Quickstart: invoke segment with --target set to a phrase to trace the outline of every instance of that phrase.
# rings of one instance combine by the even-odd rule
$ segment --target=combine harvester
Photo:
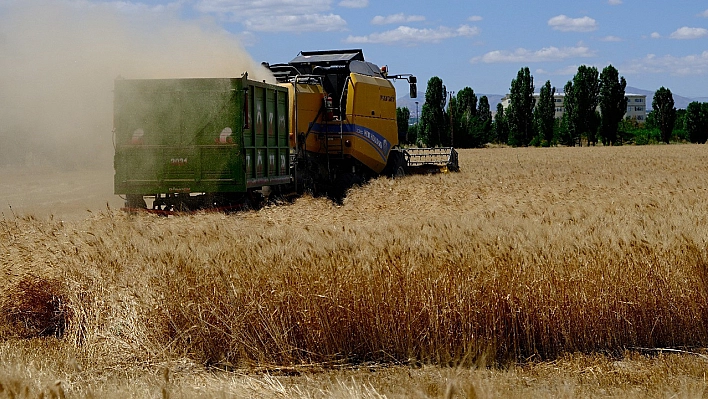
[[[152,199],[149,211],[160,213],[191,211],[210,208],[223,210],[257,206],[272,192],[283,194],[310,192],[316,195],[325,194],[340,202],[350,187],[382,175],[396,177],[411,173],[435,173],[459,170],[457,152],[452,148],[400,148],[396,116],[396,92],[391,80],[404,79],[410,84],[410,97],[417,97],[416,78],[411,75],[388,75],[387,70],[365,61],[361,50],[302,52],[288,64],[268,65],[279,84],[271,84],[249,80],[247,74],[240,78],[116,80],[114,93],[115,169],[114,192],[125,197],[127,209],[149,209],[145,199]]]

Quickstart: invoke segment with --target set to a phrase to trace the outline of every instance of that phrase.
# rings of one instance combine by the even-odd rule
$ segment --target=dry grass
[[[626,349],[645,347],[703,348],[708,343],[708,200],[707,150],[703,145],[639,147],[468,150],[460,153],[462,173],[431,176],[413,176],[400,180],[380,179],[350,193],[340,208],[324,199],[300,198],[295,204],[235,215],[205,214],[167,218],[125,215],[111,210],[77,222],[6,217],[0,224],[0,272],[8,277],[0,287],[0,307],[6,316],[24,299],[21,287],[28,275],[62,283],[51,297],[60,297],[67,324],[62,341],[102,367],[132,364],[160,364],[178,359],[220,367],[272,370],[310,365],[332,369],[344,364],[472,365],[563,359],[566,353],[599,353],[622,357]],[[7,321],[0,330],[11,336]]]
[[[387,398],[573,398],[701,398],[708,393],[706,378],[706,362],[694,357],[670,355],[646,357],[630,353],[618,360],[596,355],[577,355],[565,356],[550,362],[531,363],[505,368],[450,368],[427,366],[416,368],[398,366],[380,367],[373,365],[337,370],[313,370],[287,374],[240,371],[228,372],[206,370],[184,361],[174,361],[148,368],[137,365],[122,365],[118,367],[99,367],[90,359],[82,358],[76,350],[59,341],[43,339],[19,343],[11,341],[0,343],[0,398],[58,398],[60,389],[67,398],[267,398],[339,399],[358,398],[372,399]]]
[[[62,292],[63,286],[61,281],[27,274],[21,277],[18,282],[10,287],[0,302],[0,319],[5,330],[5,334],[28,338],[52,336],[62,336],[66,325],[66,320],[72,317],[65,313],[63,300],[67,296]]]

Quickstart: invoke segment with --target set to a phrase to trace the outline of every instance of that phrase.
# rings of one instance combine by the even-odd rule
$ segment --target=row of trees
[[[597,144],[598,140],[605,145],[616,145],[628,142],[643,144],[658,141],[668,142],[673,139],[702,143],[708,139],[708,103],[691,103],[686,110],[676,110],[671,90],[662,87],[655,92],[651,110],[645,123],[624,118],[627,108],[626,81],[612,65],[606,66],[600,74],[596,68],[583,65],[578,68],[576,75],[564,87],[564,112],[562,118],[555,118],[555,87],[548,81],[540,88],[537,102],[534,96],[534,81],[528,67],[522,68],[511,82],[509,107],[505,110],[500,103],[496,105],[496,117],[492,118],[488,97],[482,96],[478,99],[472,88],[466,87],[455,95],[448,93],[440,77],[433,77],[429,80],[419,123],[408,127],[410,112],[407,108],[398,108],[399,132],[402,142],[431,146],[481,147],[489,143],[502,143],[514,146],[536,146]]]

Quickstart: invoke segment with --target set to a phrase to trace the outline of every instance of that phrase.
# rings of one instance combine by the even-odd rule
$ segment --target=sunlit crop
[[[116,362],[153,361],[186,358],[202,364],[233,368],[266,368],[318,364],[324,367],[346,364],[468,365],[556,359],[569,352],[621,355],[626,350],[704,347],[708,341],[708,174],[704,173],[708,158],[704,145],[668,146],[603,148],[495,149],[461,151],[461,173],[376,180],[351,192],[341,207],[324,198],[302,197],[293,203],[270,206],[259,211],[231,214],[200,214],[169,217],[125,214],[113,209],[76,223],[17,216],[0,221],[0,273],[6,277],[0,287],[2,318],[3,337],[55,334],[76,350]],[[34,302],[26,297],[49,291],[60,326],[40,328],[31,311],[24,314],[17,304]]]

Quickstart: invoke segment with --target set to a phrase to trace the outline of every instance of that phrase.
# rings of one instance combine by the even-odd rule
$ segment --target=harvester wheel
[[[399,151],[391,151],[389,162],[389,176],[393,178],[398,178],[406,176],[406,167],[407,163],[405,157],[403,153]]]
[[[329,193],[330,198],[332,198],[336,203],[342,204],[343,200],[346,195],[348,190],[355,186],[360,186],[364,183],[364,179],[359,175],[355,173],[345,173],[338,176],[335,180],[332,188]]]

